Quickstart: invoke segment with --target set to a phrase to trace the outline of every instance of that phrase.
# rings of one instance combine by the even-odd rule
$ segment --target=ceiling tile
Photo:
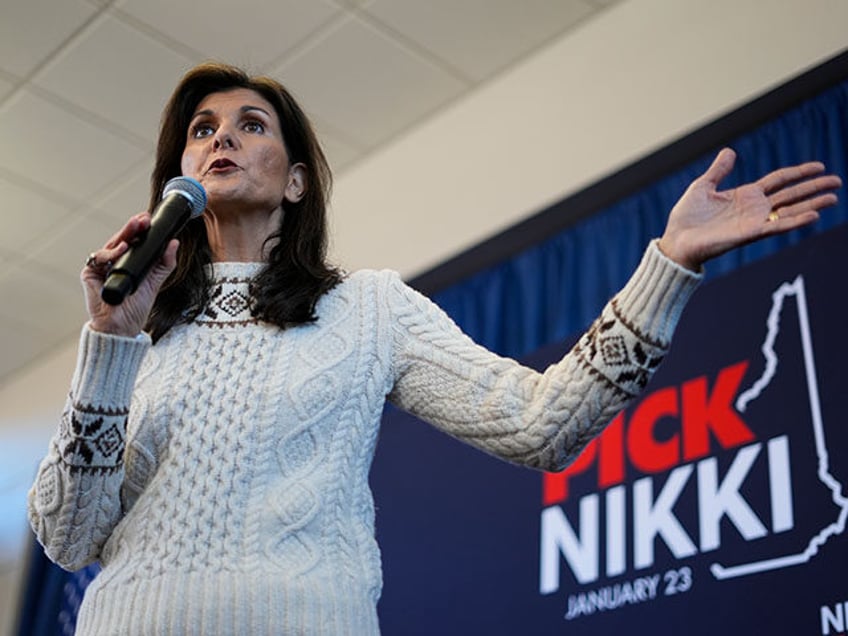
[[[15,300],[0,305],[0,318],[5,318],[13,324],[24,326],[37,332],[42,331],[49,335],[53,342],[79,329],[86,319],[81,284],[65,277],[54,277],[35,271],[31,268],[17,267],[0,280],[0,297]]]
[[[176,52],[149,36],[111,17],[107,17],[83,37],[79,38],[41,72],[34,81],[37,85],[118,125],[153,143],[156,135],[161,112],[174,87],[184,72],[193,65],[194,61]]]
[[[110,224],[100,218],[76,216],[55,231],[37,249],[32,251],[30,258],[42,265],[51,269],[65,278],[55,280],[76,280],[86,257],[92,251],[101,247],[120,227],[115,224]]]
[[[10,80],[7,80],[0,76],[0,102],[6,97],[13,91],[15,87],[15,83]]]
[[[292,89],[307,112],[338,130],[364,148],[372,148],[455,97],[464,89],[463,83],[359,20],[349,20],[290,62],[284,64],[273,73]]]
[[[37,356],[55,346],[58,340],[24,324],[8,321],[0,317],[0,330],[3,334],[3,354],[0,358],[0,379],[30,363]]]
[[[49,236],[52,229],[68,215],[70,208],[22,186],[12,183],[0,176],[0,201],[3,201],[3,230],[0,234],[0,247],[20,254],[27,253],[27,247],[34,242],[43,240],[45,236]]]
[[[361,151],[355,150],[350,146],[339,140],[327,135],[321,137],[321,142],[329,162],[334,175],[337,175],[365,154]]]
[[[454,0],[375,0],[365,10],[380,21],[413,41],[475,80],[485,79],[531,51],[596,10],[589,4],[581,0],[555,1],[546,0],[464,0],[458,3]]]
[[[322,0],[280,0],[270,3],[265,0],[206,0],[200,5],[189,2],[175,2],[171,0],[126,0],[117,4],[121,10],[207,57],[221,60],[255,70],[268,64],[307,38],[318,28],[340,12],[338,6]]]
[[[333,172],[336,175],[347,166],[359,158],[363,156],[364,152],[348,142],[342,139],[340,135],[335,134],[331,131],[318,120],[313,120],[313,124],[316,130],[316,133]]]
[[[82,0],[63,0],[59,2],[52,0],[3,0],[0,24],[0,68],[21,76],[27,75],[55,50],[90,18],[97,13],[98,9]]]
[[[153,161],[152,156],[149,162],[141,161],[139,168],[135,170],[125,179],[115,183],[114,187],[93,202],[97,214],[114,224],[116,230],[133,215],[146,209],[150,193],[150,173],[152,169]]]
[[[132,144],[27,91],[23,91],[4,106],[0,120],[0,167],[34,182],[41,182],[70,198],[81,201],[103,187],[132,166],[144,155],[144,151]]]

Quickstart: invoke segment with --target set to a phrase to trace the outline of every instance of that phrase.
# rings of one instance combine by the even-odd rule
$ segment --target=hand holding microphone
[[[111,305],[120,305],[126,296],[133,293],[154,262],[159,259],[168,243],[179,231],[189,219],[202,214],[206,204],[206,194],[200,183],[188,177],[178,177],[166,182],[162,199],[153,212],[149,228],[113,266],[103,286],[101,293],[103,300]]]
[[[143,213],[135,216],[98,251],[89,256],[81,276],[85,288],[92,329],[120,335],[135,335],[141,330],[159,287],[175,266],[177,242],[174,238],[187,221],[202,214],[206,204],[206,194],[199,182],[187,177],[177,177],[167,182],[162,199],[151,214]]]

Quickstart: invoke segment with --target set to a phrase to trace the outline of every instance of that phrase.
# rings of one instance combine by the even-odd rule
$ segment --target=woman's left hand
[[[698,271],[705,262],[730,250],[765,237],[787,232],[816,221],[821,209],[836,204],[837,196],[831,191],[841,186],[840,177],[824,174],[825,166],[817,161],[775,170],[755,182],[742,185],[730,190],[718,191],[719,184],[732,170],[737,156],[733,150],[725,148],[718,155],[706,172],[692,183],[671,211],[659,248],[668,257],[691,270]]]

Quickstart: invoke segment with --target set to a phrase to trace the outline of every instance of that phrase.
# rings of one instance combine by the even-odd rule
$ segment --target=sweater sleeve
[[[502,459],[537,469],[555,471],[565,469],[614,416],[640,394],[666,354],[681,311],[703,277],[674,263],[660,253],[655,240],[648,248],[636,272],[564,358],[541,373],[494,354],[471,341],[440,308],[396,279],[389,294],[393,320],[395,382],[389,400],[450,434]]]
[[[144,356],[151,343],[146,333],[134,339],[93,332],[86,324],[82,331],[76,367],[58,430],[51,440],[47,454],[39,466],[34,483],[28,494],[28,514],[31,526],[49,558],[66,570],[78,569],[98,559],[103,546],[122,515],[120,492],[124,476],[123,465],[127,419],[134,382]]]

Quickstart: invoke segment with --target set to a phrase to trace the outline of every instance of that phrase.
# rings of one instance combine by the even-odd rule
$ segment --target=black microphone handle
[[[169,242],[191,216],[192,208],[191,203],[178,190],[168,194],[157,207],[159,212],[152,217],[150,226],[115,264],[108,276],[101,291],[101,298],[107,303],[114,306],[120,305],[126,297],[134,292],[148,271],[161,255]]]

